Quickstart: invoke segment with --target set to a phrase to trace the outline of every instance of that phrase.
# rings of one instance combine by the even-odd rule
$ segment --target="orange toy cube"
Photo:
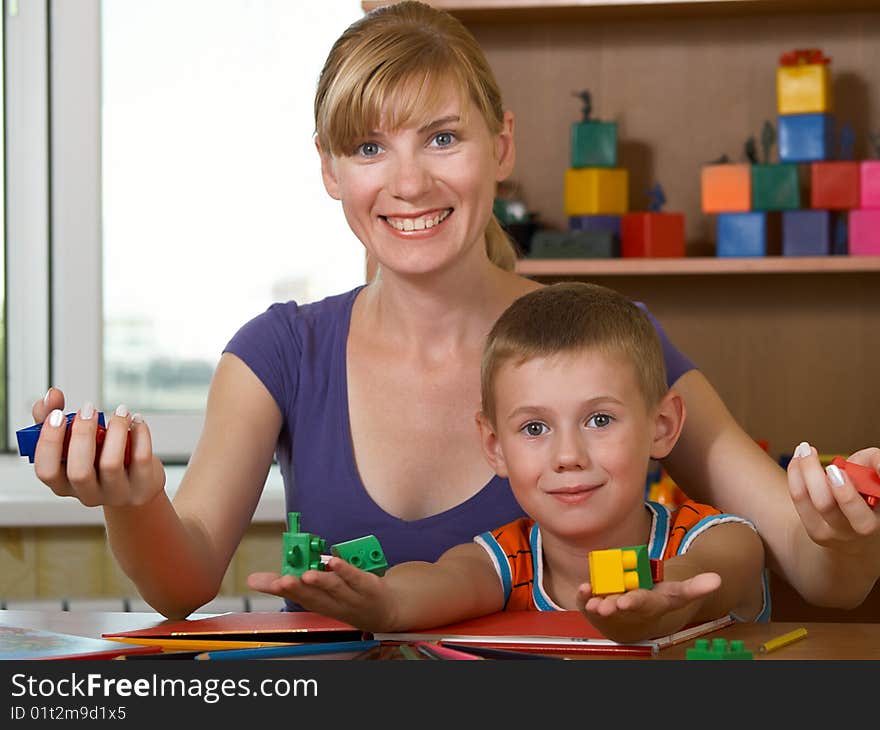
[[[704,165],[701,172],[702,211],[708,213],[749,212],[751,208],[751,170],[749,164],[726,164]]]
[[[623,257],[683,257],[685,253],[685,226],[684,215],[680,213],[637,212],[624,215],[621,221],[621,253]]]
[[[811,207],[815,209],[842,210],[848,210],[860,207],[860,163],[855,161],[821,161],[811,163]]]

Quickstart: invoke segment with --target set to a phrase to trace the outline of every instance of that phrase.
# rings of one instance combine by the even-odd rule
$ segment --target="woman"
[[[254,510],[275,453],[284,476],[288,510],[302,512],[302,529],[334,542],[372,533],[379,537],[390,563],[435,559],[443,550],[521,515],[505,480],[495,477],[482,455],[473,417],[479,407],[479,359],[483,341],[497,316],[515,299],[540,285],[512,273],[515,252],[491,212],[497,183],[512,173],[515,157],[513,115],[504,111],[495,78],[474,38],[452,16],[419,3],[407,2],[372,12],[353,25],[336,42],[321,73],[315,101],[316,141],[325,188],[336,200],[379,272],[367,286],[310,305],[277,304],[238,330],[221,357],[210,388],[204,429],[173,503],[165,496],[163,466],[152,453],[148,425],[122,405],[111,419],[98,469],[93,468],[95,421],[91,406],[83,407],[73,425],[66,465],[61,462],[63,392],[53,388],[32,410],[37,423],[49,416],[36,450],[35,473],[59,495],[73,495],[87,505],[103,504],[112,550],[147,602],[168,617],[183,617],[213,598]],[[785,473],[741,430],[704,376],[668,342],[660,327],[669,379],[687,404],[687,424],[665,467],[690,496],[752,519],[767,543],[769,564],[811,602],[848,607],[861,603],[880,572],[880,521],[847,481],[832,488],[814,450],[806,447]],[[257,574],[250,586],[279,594],[273,575]],[[880,468],[880,449],[866,449],[852,458]],[[130,428],[132,463],[126,468],[122,452]]]

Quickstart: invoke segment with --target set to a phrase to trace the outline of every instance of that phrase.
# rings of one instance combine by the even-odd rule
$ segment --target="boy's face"
[[[525,511],[541,525],[543,531],[570,540],[593,541],[596,537],[615,546],[615,534],[623,539],[645,520],[644,499],[648,458],[666,456],[660,452],[669,442],[658,443],[657,433],[667,428],[657,416],[658,408],[649,410],[633,369],[623,356],[589,350],[532,359],[520,365],[510,361],[499,368],[495,382],[496,424],[494,430],[481,420],[484,449],[496,472],[509,478],[515,496]]]

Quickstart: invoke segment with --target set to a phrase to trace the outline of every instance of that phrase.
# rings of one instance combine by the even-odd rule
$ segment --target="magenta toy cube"
[[[875,209],[880,209],[880,160],[867,160],[860,163],[860,208]]]
[[[854,256],[880,256],[880,208],[876,209],[859,209],[850,211],[849,222],[849,255]]]

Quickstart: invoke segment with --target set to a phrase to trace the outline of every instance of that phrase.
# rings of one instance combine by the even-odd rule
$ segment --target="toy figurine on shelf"
[[[872,157],[875,159],[880,159],[880,131],[874,132],[870,130],[868,134]]]
[[[771,149],[776,140],[776,132],[773,124],[769,121],[765,121],[762,129],[761,140],[763,155],[763,163],[766,165],[770,164],[770,157]]]
[[[587,122],[591,120],[592,108],[591,93],[587,90],[583,90],[579,92],[573,92],[573,96],[580,98],[582,101],[582,122]]]
[[[652,212],[661,212],[662,209],[666,202],[666,196],[660,184],[656,183],[653,187],[647,190],[647,194],[649,197],[649,210]]]
[[[752,164],[759,164],[757,152],[757,145],[755,137],[752,135],[747,140],[744,145],[744,153],[747,161]]]

